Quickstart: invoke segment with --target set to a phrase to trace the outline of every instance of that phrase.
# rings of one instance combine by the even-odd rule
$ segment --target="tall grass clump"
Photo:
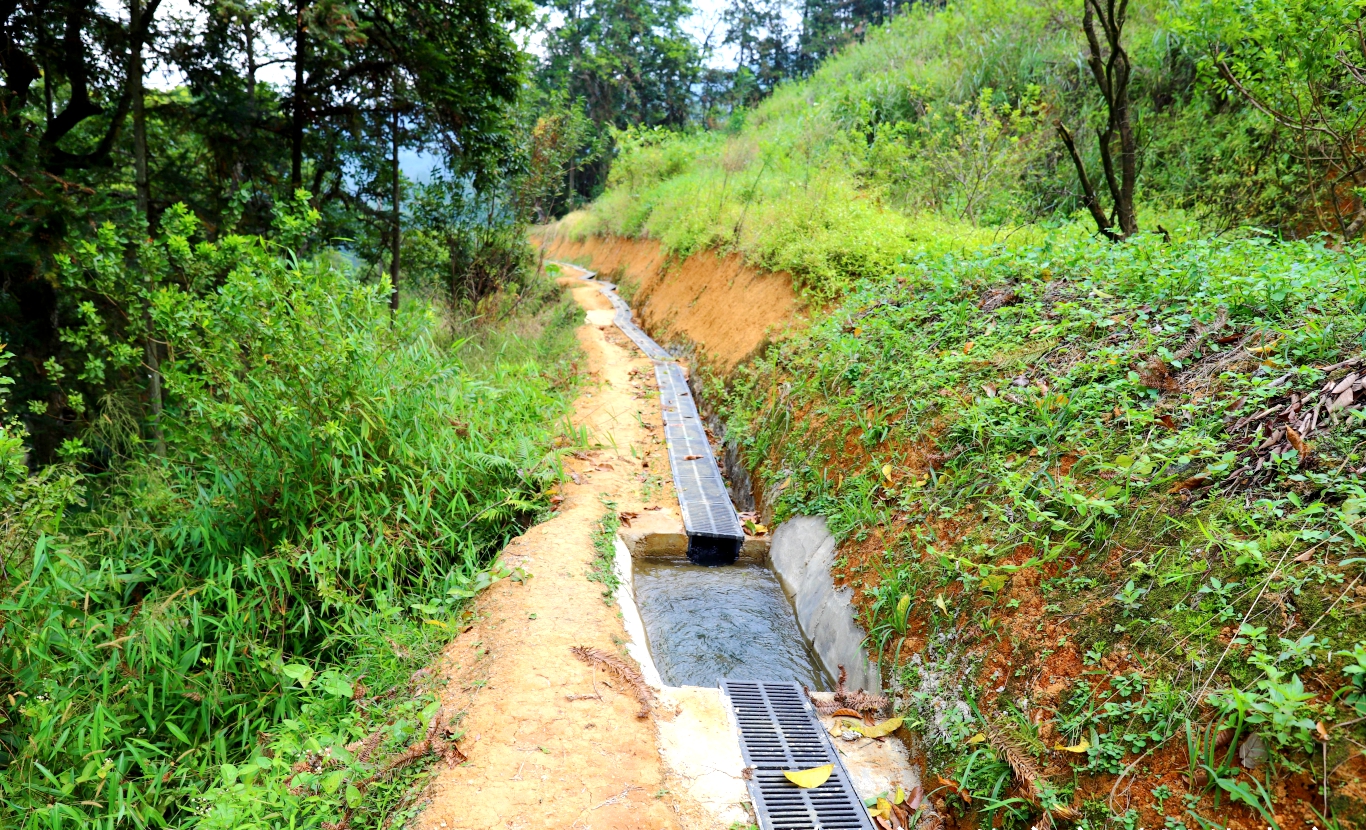
[[[66,443],[67,462],[33,477],[23,466],[22,428],[11,419],[0,436],[0,490],[5,548],[0,596],[0,690],[6,703],[0,739],[0,825],[35,828],[209,826],[316,826],[345,806],[378,816],[395,805],[380,783],[364,784],[383,754],[421,738],[434,714],[407,676],[445,640],[465,598],[501,574],[488,570],[499,547],[547,507],[546,492],[561,474],[552,441],[567,400],[559,366],[574,313],[547,288],[522,307],[533,335],[442,341],[434,314],[419,305],[391,315],[386,284],[364,284],[326,255],[302,256],[263,238],[232,236],[208,243],[185,211],[171,211],[156,239],[135,242],[111,226],[64,263],[63,277],[150,322],[163,357],[165,457],[154,456],[134,435],[121,444],[95,434]],[[88,327],[65,336],[86,346],[84,363],[62,371],[86,373],[125,358],[143,329],[130,323],[123,330],[92,315]],[[291,241],[315,219],[306,213],[282,218],[280,240]],[[369,752],[344,747],[374,734]]]

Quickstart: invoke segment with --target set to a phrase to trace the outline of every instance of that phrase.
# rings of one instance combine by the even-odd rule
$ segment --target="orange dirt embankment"
[[[546,258],[583,264],[610,281],[632,283],[637,287],[631,302],[639,321],[656,340],[664,344],[686,339],[724,374],[762,349],[765,344],[789,331],[803,319],[803,307],[787,274],[763,272],[745,265],[738,253],[723,256],[706,250],[680,261],[666,256],[657,240],[591,236],[577,242],[551,226],[537,230],[533,243],[545,245]]]

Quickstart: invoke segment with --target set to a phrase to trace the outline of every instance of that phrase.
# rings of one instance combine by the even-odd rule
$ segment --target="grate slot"
[[[720,685],[730,704],[739,729],[742,755],[753,772],[747,784],[761,830],[875,830],[840,758],[799,684],[723,680]],[[829,781],[819,787],[810,789],[797,788],[782,775],[784,770],[805,769],[829,763],[835,766]]]
[[[597,280],[592,271],[584,279],[595,284],[615,307],[614,324],[653,361],[661,399],[667,449],[673,478],[689,543],[688,557],[697,564],[713,565],[734,563],[745,538],[744,531],[716,461],[682,367],[634,322],[631,309],[612,284]]]

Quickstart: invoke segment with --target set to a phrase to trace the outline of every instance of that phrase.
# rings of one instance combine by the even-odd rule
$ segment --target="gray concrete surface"
[[[811,644],[825,671],[833,678],[838,678],[839,665],[844,665],[848,673],[848,686],[875,693],[882,691],[878,670],[868,659],[862,645],[865,633],[856,622],[850,589],[836,589],[830,572],[835,558],[836,543],[822,516],[794,517],[777,527],[773,532],[769,555],[772,568],[795,610],[799,627]]]

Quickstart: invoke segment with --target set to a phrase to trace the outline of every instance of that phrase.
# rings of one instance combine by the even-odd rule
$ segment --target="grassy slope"
[[[1077,805],[1086,827],[1195,827],[1218,821],[1321,827],[1323,764],[1332,772],[1329,812],[1346,827],[1362,818],[1354,719],[1366,711],[1356,668],[1366,661],[1357,587],[1362,563],[1362,419],[1321,407],[1317,429],[1289,438],[1284,428],[1318,406],[1322,387],[1354,369],[1323,370],[1361,351],[1363,288],[1354,251],[1332,252],[1313,242],[1273,244],[1256,237],[1210,238],[1208,230],[1239,218],[1210,208],[1242,186],[1250,216],[1284,203],[1273,170],[1237,179],[1228,172],[1264,131],[1247,113],[1214,111],[1195,94],[1149,118],[1143,226],[1179,226],[1170,244],[1155,235],[1113,247],[1070,223],[1011,225],[1068,204],[1054,195],[1071,181],[1041,139],[1043,118],[1018,115],[1032,82],[1049,114],[1078,119],[1087,106],[1066,66],[1072,43],[1036,4],[979,1],[945,14],[911,13],[831,63],[809,82],[785,87],[731,131],[691,136],[631,136],[604,199],[568,223],[583,233],[649,234],[680,255],[709,246],[741,251],[755,265],[788,271],[828,315],[732,377],[711,379],[711,398],[723,409],[778,517],[819,511],[843,540],[837,575],[853,586],[901,708],[917,725],[931,768],[952,782],[935,796],[952,817],[976,813],[981,825],[1025,826],[1040,813],[1012,776],[1006,742],[1046,767],[1041,802]],[[992,195],[966,222],[970,180],[937,181],[937,170],[993,157],[952,148],[951,137],[1005,136],[1006,155],[987,179]],[[1131,39],[1142,66],[1164,65],[1163,32],[1149,14]],[[977,100],[984,86],[1003,91],[1014,113],[993,120],[954,107]],[[1240,772],[1236,753],[1255,732],[1269,751],[1270,763]],[[1147,69],[1143,96],[1180,86],[1181,78]],[[1121,798],[1109,798],[1119,772],[1129,769]],[[930,128],[935,110],[956,126]]]
[[[232,237],[192,246],[173,232],[156,243],[181,270],[163,284],[154,314],[167,346],[167,459],[162,463],[131,439],[91,433],[87,442],[130,449],[84,472],[65,465],[28,478],[17,421],[6,422],[0,445],[4,580],[0,587],[0,673],[10,705],[0,732],[0,824],[15,827],[320,827],[353,806],[348,827],[383,827],[411,812],[408,778],[424,761],[364,783],[429,735],[435,694],[414,674],[461,624],[466,599],[501,576],[489,563],[504,543],[549,507],[548,491],[560,478],[556,450],[572,387],[576,308],[548,283],[529,290],[513,318],[454,343],[433,309],[418,301],[392,316],[384,285],[364,285],[323,258],[300,261],[260,239]],[[460,736],[457,724],[436,733],[435,753]],[[123,241],[110,238],[108,263],[125,263]],[[215,288],[197,295],[181,287],[199,278]]]

